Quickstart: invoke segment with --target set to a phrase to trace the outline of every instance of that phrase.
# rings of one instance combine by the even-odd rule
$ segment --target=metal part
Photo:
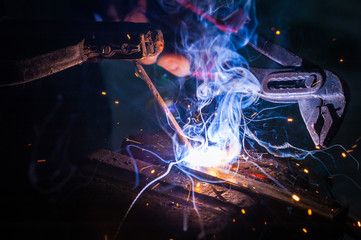
[[[344,115],[346,104],[346,99],[340,79],[334,74],[326,70],[320,69],[312,64],[308,67],[304,66],[304,60],[300,57],[282,47],[267,40],[261,36],[257,35],[248,41],[248,45],[269,59],[284,67],[280,69],[265,69],[251,68],[251,71],[254,73],[261,83],[262,88],[260,97],[265,100],[277,103],[298,103],[301,114],[309,132],[315,145],[321,147],[325,147],[330,141],[335,134],[340,123]],[[188,1],[184,0],[175,0],[181,5],[215,25],[221,31],[230,34],[238,41],[245,42],[244,36],[239,35],[240,30],[250,19],[241,7],[223,21],[219,21]]]
[[[298,69],[300,70],[290,69],[267,69],[251,68],[251,70],[261,83],[262,87],[260,97],[265,100],[277,103],[298,103],[300,112],[310,135],[315,145],[321,147],[326,147],[336,132],[337,128],[343,117],[346,105],[346,100],[342,84],[339,78],[334,74],[326,70]]]
[[[322,76],[318,73],[313,72],[275,72],[277,73],[272,73],[266,76],[262,82],[262,90],[265,95],[268,95],[274,98],[284,95],[290,95],[294,94],[296,95],[313,94],[317,92],[323,84]]]
[[[116,59],[137,60],[157,55],[162,52],[164,45],[164,41],[162,32],[154,28],[149,24],[142,23],[138,23],[122,22],[124,23],[108,24],[106,26],[107,28],[102,30],[101,25],[89,30],[85,39],[84,50],[84,54],[88,57],[96,61],[107,59]]]
[[[249,42],[248,45],[268,58],[277,63],[285,67],[294,66],[301,66],[303,62],[303,59],[282,47],[276,44],[275,44],[259,35],[258,35],[255,40]],[[253,44],[254,41],[257,44]]]
[[[183,131],[176,120],[173,115],[168,108],[168,107],[161,96],[152,82],[144,69],[138,61],[135,62],[136,72],[146,83],[155,99],[168,119],[181,140],[182,140],[188,149],[192,149],[192,145],[190,143],[188,139],[183,132]]]

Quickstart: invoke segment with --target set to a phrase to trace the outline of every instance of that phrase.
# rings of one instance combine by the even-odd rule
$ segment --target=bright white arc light
[[[235,155],[234,152],[236,151],[232,151],[222,150],[220,148],[216,147],[209,146],[201,149],[193,149],[189,151],[187,156],[183,159],[189,166],[194,167],[215,167],[224,166],[232,161],[237,154],[237,151]]]

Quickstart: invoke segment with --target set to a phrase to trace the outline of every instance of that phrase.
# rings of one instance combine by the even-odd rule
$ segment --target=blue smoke
[[[249,70],[248,64],[244,57],[237,52],[252,39],[257,39],[253,36],[257,23],[255,17],[255,6],[253,1],[225,1],[220,4],[216,1],[191,1],[177,0],[178,4],[173,5],[160,1],[165,10],[170,13],[182,12],[179,30],[181,38],[181,43],[177,45],[178,51],[186,56],[191,65],[191,71],[197,79],[196,100],[196,108],[189,110],[198,112],[198,118],[194,118],[194,112],[190,112],[186,123],[183,128],[184,133],[191,142],[194,149],[190,151],[174,136],[174,146],[176,159],[187,159],[183,162],[196,166],[214,166],[228,163],[241,152],[242,147],[240,127],[244,117],[243,111],[258,100],[261,86],[258,80]],[[210,113],[208,107],[212,102],[216,102],[215,111]],[[239,37],[234,40],[234,33]]]

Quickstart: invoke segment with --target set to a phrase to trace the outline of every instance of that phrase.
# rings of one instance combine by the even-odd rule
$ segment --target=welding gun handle
[[[24,58],[18,61],[14,62],[5,62],[7,63],[0,62],[2,66],[0,69],[4,68],[5,75],[8,75],[6,79],[2,80],[0,86],[10,86],[15,85],[22,84],[46,77],[50,75],[54,74],[72,67],[84,63],[88,58],[83,53],[84,41],[82,41],[77,44],[66,47],[49,53],[43,54],[30,58]],[[4,80],[6,81],[4,84]]]

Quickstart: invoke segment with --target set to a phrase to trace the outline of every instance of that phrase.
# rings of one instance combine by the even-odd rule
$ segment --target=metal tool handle
[[[3,76],[0,81],[0,86],[8,86],[21,84],[45,77],[69,68],[87,61],[95,62],[107,59],[120,59],[135,60],[154,56],[158,54],[163,50],[164,44],[162,32],[151,25],[146,23],[115,22],[109,23],[102,22],[84,23],[54,22],[31,21],[27,22],[19,21],[5,21],[0,23],[0,70]]]

